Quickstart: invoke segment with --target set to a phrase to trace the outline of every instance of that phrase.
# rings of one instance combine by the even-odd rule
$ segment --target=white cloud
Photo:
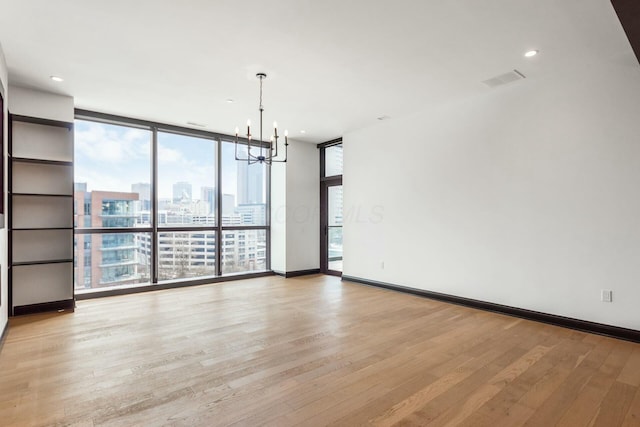
[[[147,131],[136,129],[128,129],[124,132],[115,127],[111,128],[102,124],[92,123],[85,123],[80,129],[76,129],[75,134],[75,146],[76,152],[92,160],[110,163],[120,163],[137,160],[141,158],[149,158],[150,142],[151,134]]]
[[[158,145],[158,161],[160,164],[181,163],[185,160],[181,152],[177,150],[160,145]]]

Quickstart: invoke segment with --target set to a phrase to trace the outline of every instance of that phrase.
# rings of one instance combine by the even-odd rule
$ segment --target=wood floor
[[[360,285],[340,282],[338,278],[321,276],[288,279],[273,277],[77,302],[77,312],[13,318],[0,357],[0,425],[146,426],[165,425],[188,426],[259,425],[282,426],[358,425],[589,426],[640,425],[640,345]]]

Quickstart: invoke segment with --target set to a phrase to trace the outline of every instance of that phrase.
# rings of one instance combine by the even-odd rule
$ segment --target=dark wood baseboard
[[[19,306],[14,307],[13,312],[13,316],[32,314],[53,311],[74,311],[75,307],[75,299],[66,300],[51,302]]]
[[[303,276],[308,275],[319,274],[321,269],[318,268],[314,269],[302,270],[286,272],[284,276],[284,277],[289,278]]]
[[[273,272],[274,274],[282,277],[289,278],[303,276],[307,275],[320,274],[320,269],[318,268],[319,269],[314,269],[302,270],[286,272],[276,271]]]
[[[572,329],[640,343],[640,331],[556,315],[510,306],[446,294],[397,285],[350,276],[343,276],[342,280],[365,285],[397,291],[478,309],[495,312]]]

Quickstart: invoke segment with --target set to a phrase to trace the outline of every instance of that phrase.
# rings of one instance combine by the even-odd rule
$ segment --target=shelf
[[[53,195],[13,195],[11,199],[12,214],[11,223],[12,229],[41,229],[64,228],[73,228],[73,205],[71,197],[61,197]]]
[[[31,158],[15,157],[11,157],[12,162],[28,163],[43,164],[50,165],[73,166],[73,162],[69,161],[53,160],[39,159]]]
[[[74,230],[74,227],[49,227],[39,228],[35,227],[25,228],[20,228],[14,227],[9,231],[25,231],[46,230]]]
[[[11,265],[14,267],[20,266],[39,265],[57,264],[60,263],[72,263],[74,259],[58,259],[54,260],[39,261],[25,262],[15,262]]]
[[[74,196],[71,194],[48,194],[34,193],[18,192],[14,192],[9,195],[19,197],[23,196],[34,197],[44,197],[51,198],[49,197],[59,198],[63,198],[72,199]]]
[[[69,128],[48,125],[40,123],[18,122],[13,121],[12,124],[12,130],[11,147],[10,156],[17,158],[36,159],[73,162],[73,133]]]
[[[12,262],[14,266],[22,263],[29,264],[48,262],[54,262],[57,260],[73,260],[73,232],[69,229],[59,229],[55,230],[47,229],[41,229],[37,230],[12,230]]]
[[[73,298],[73,261],[67,262],[12,266],[12,302],[14,307],[35,304],[64,300]]]
[[[27,116],[22,115],[11,114],[10,119],[14,122],[26,123],[65,128],[72,131],[74,125],[72,122],[68,122],[56,120]]]
[[[15,162],[17,163],[12,163],[12,192],[19,193],[31,193],[57,195],[73,195],[73,167],[69,165]]]
[[[74,295],[74,233],[73,134],[74,123],[10,114],[9,173],[9,259],[11,295],[10,313],[20,314],[72,306]]]

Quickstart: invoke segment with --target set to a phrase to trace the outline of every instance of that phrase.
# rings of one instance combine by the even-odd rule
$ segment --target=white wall
[[[344,275],[391,283],[639,330],[640,274],[640,72],[639,64],[603,63],[590,65],[577,74],[569,72],[538,79],[531,78],[495,89],[477,97],[403,119],[394,120],[344,135]],[[600,289],[613,289],[613,303],[600,302]]]
[[[271,166],[271,250],[270,254],[271,258],[271,269],[278,273],[286,273],[286,233],[287,229],[286,224],[286,173],[287,163],[276,163]]]
[[[287,163],[287,217],[286,264],[287,272],[315,269],[319,268],[319,236],[320,232],[319,211],[319,149],[313,144],[298,142],[292,142],[289,148],[289,159]]]
[[[5,164],[4,171],[4,188],[5,202],[4,200],[5,211],[3,228],[0,231],[0,324],[0,334],[3,331],[8,319],[8,266],[7,243],[7,210],[8,204],[6,199],[7,181],[7,169],[6,165],[8,136],[8,116],[7,112],[8,102],[8,72],[2,47],[0,44],[0,91],[2,92],[4,101],[4,114],[5,120],[3,128],[5,145],[2,154],[2,160]]]
[[[46,92],[15,86],[10,87],[11,96],[9,109],[12,114],[70,122],[74,122],[74,101],[73,97]]]
[[[282,273],[314,269],[319,268],[319,154],[316,145],[294,141],[290,141],[287,164],[272,164],[271,189],[271,266],[274,271]]]

